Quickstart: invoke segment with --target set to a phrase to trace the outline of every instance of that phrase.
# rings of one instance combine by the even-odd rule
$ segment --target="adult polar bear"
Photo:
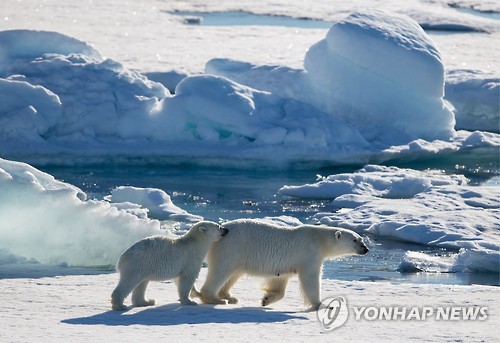
[[[320,285],[322,266],[325,259],[345,255],[363,255],[369,252],[361,237],[353,231],[325,226],[304,225],[294,228],[280,226],[261,220],[243,219],[224,223],[223,227],[228,229],[228,234],[224,239],[214,243],[207,254],[209,268],[207,278],[200,292],[194,291],[205,303],[216,304],[224,304],[226,299],[231,303],[237,303],[237,299],[231,296],[229,292],[241,275],[247,274],[265,277],[264,294],[261,305],[266,306],[283,298],[288,281],[291,276],[298,274],[302,291],[308,304],[314,309],[321,304]]]

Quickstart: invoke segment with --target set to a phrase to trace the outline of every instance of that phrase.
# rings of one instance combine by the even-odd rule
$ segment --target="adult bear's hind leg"
[[[209,304],[226,304],[226,301],[222,299],[218,296],[222,286],[226,284],[229,280],[234,270],[232,269],[227,269],[216,266],[212,267],[209,264],[209,269],[207,277],[205,282],[203,286],[200,290],[202,302]]]
[[[229,304],[236,304],[238,303],[238,299],[234,297],[233,298],[229,292],[230,290],[241,276],[243,274],[239,273],[234,273],[234,274],[230,276],[230,277],[221,289],[220,288],[219,294],[219,298],[222,299],[227,299]]]
[[[286,288],[289,278],[287,277],[273,277],[267,279],[264,285],[263,289],[265,292],[261,302],[262,306],[266,306],[278,301],[282,299],[284,296]]]

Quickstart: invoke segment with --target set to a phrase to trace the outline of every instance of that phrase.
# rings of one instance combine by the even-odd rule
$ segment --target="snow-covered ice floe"
[[[454,131],[454,114],[443,99],[444,67],[437,47],[416,22],[406,16],[375,10],[354,13],[332,26],[325,39],[313,45],[305,56],[305,70],[259,67],[227,60],[212,60],[207,63],[207,73],[218,75],[181,76],[172,82],[177,84],[174,95],[163,85],[110,59],[103,59],[97,51],[84,42],[53,32],[14,30],[0,32],[0,50],[9,52],[1,56],[0,79],[0,155],[31,162],[64,164],[132,160],[142,163],[153,160],[174,163],[185,161],[216,165],[249,161],[259,161],[271,166],[279,166],[297,162],[329,165],[386,161],[392,159],[467,151],[478,147],[496,150],[500,144],[500,136],[491,133]],[[167,83],[160,75],[150,74],[152,78]]]
[[[169,220],[194,220],[198,218],[175,206],[164,191],[153,189],[135,189],[130,187],[118,188],[112,194],[113,200],[126,200],[139,203],[126,205],[114,204],[104,201],[87,199],[87,195],[77,187],[54,179],[51,175],[42,172],[27,164],[0,159],[0,265],[33,263],[37,262],[56,265],[91,266],[114,265],[121,253],[133,243],[142,238],[156,234],[174,234],[172,225],[161,225],[158,220],[148,219],[145,215],[141,217],[140,205],[147,207],[158,217],[168,215]],[[137,211],[130,211],[131,207]]]
[[[283,195],[299,198],[322,199],[334,199],[332,204],[339,208],[349,208],[358,206],[377,198],[410,198],[432,186],[451,185],[466,185],[468,180],[463,175],[447,175],[434,171],[425,172],[409,169],[403,169],[395,167],[368,165],[353,173],[336,174],[325,177],[318,175],[318,183],[295,186],[283,186],[278,192]]]
[[[367,166],[357,172],[350,174],[331,175],[314,184],[299,186],[285,186],[278,191],[284,195],[308,198],[331,198],[333,207],[344,209],[337,212],[316,214],[314,218],[323,224],[347,228],[381,237],[430,246],[461,249],[459,253],[446,257],[434,257],[419,253],[409,252],[402,262],[400,269],[404,271],[413,271],[418,270],[452,272],[463,271],[483,271],[498,272],[500,255],[500,191],[499,187],[483,186],[468,186],[466,178],[456,175],[443,175],[393,167]]]
[[[398,270],[402,272],[418,272],[422,271],[429,272],[445,272],[449,273],[458,272],[491,272],[500,273],[499,257],[498,251],[486,249],[461,249],[458,253],[447,256],[433,256],[424,253],[412,251],[408,251],[403,258]]]

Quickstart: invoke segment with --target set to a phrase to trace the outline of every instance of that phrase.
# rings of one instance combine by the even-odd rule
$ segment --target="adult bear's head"
[[[336,228],[332,230],[332,234],[334,237],[334,244],[333,248],[335,256],[348,255],[364,255],[368,253],[369,249],[365,244],[362,237],[358,234],[350,230],[345,229]]]

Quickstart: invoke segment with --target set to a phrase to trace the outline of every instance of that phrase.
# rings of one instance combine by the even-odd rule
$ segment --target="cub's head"
[[[217,241],[228,233],[228,230],[216,223],[208,221],[201,221],[194,225],[191,229],[195,231],[197,234],[201,235],[211,241]]]
[[[350,255],[363,255],[367,254],[369,250],[363,241],[363,238],[358,234],[350,230],[344,229],[340,229],[336,228],[333,233],[334,237],[334,252],[335,256]]]

